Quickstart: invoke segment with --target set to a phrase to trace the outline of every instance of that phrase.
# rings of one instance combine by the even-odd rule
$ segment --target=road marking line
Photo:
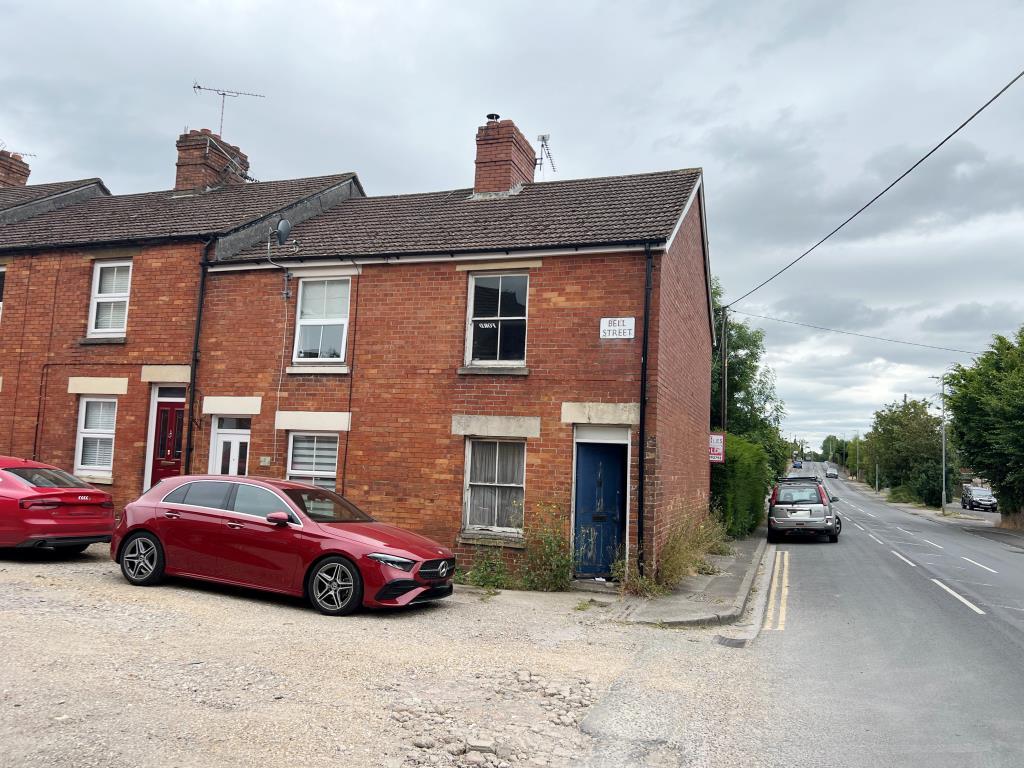
[[[890,551],[896,556],[912,567],[917,567],[915,563],[911,562],[911,561],[894,550]]]
[[[933,582],[954,597],[970,608],[979,615],[986,615],[984,611],[950,588],[937,579],[931,579]]]
[[[764,620],[763,629],[772,629],[771,624],[774,617],[775,599],[778,587],[779,575],[782,559],[782,551],[777,549],[776,553],[767,609]]]
[[[944,549],[944,547],[922,537],[922,540],[929,544],[930,544],[935,547],[940,549]]]
[[[883,542],[872,534],[869,533],[869,537],[876,541],[877,543],[885,545],[883,543]]]
[[[999,572],[989,567],[984,565],[962,555],[962,559],[975,565],[989,572],[998,574]]]
[[[787,606],[789,587],[789,551],[784,551],[783,574],[783,582],[777,628],[780,631],[785,629]]]
[[[874,518],[877,518],[877,515],[866,510],[862,510],[858,508],[858,511],[860,511]]]
[[[896,527],[897,529],[905,533],[912,535],[917,535],[912,532],[902,528],[903,527],[897,526]]]
[[[855,523],[855,520],[853,524],[859,529],[863,531],[867,530],[864,528],[856,522]]]

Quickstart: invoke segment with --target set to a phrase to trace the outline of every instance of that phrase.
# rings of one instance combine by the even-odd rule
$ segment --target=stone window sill
[[[351,371],[348,365],[295,365],[286,367],[286,374],[309,375],[313,374],[322,375],[342,375],[347,374]]]
[[[81,345],[124,345],[126,342],[126,337],[122,336],[118,337],[89,337],[87,336],[80,339],[78,343]]]
[[[91,473],[76,472],[74,476],[91,484],[100,485],[113,485],[113,480],[112,475],[95,474]]]
[[[517,549],[525,549],[525,541],[522,534],[506,533],[482,530],[463,529],[458,535],[458,544],[498,547]]]
[[[510,376],[525,376],[529,375],[529,368],[522,366],[518,366],[514,367],[510,366],[491,366],[471,365],[461,367],[457,369],[458,375],[487,375]]]

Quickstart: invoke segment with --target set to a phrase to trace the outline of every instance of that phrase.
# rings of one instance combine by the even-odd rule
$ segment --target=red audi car
[[[351,502],[332,491],[298,482],[240,477],[194,475],[164,479],[125,509],[111,540],[111,558],[119,563],[124,577],[134,585],[147,586],[159,583],[165,574],[188,577],[306,597],[322,614],[347,615],[361,607],[396,607],[451,596],[455,562],[452,551],[427,538],[388,524],[378,523]]]
[[[0,455],[0,548],[51,548],[67,553],[81,553],[91,544],[110,541],[114,526],[113,504],[110,494],[96,488],[56,467],[42,463]]]

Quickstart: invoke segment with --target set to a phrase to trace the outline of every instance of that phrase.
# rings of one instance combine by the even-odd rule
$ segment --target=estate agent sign
[[[709,461],[712,463],[725,463],[725,450],[724,445],[725,435],[722,433],[710,433],[709,438]]]

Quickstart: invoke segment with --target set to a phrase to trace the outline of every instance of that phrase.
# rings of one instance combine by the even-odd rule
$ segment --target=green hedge
[[[772,474],[767,453],[761,446],[734,434],[727,434],[725,442],[725,463],[712,465],[711,491],[712,507],[724,525],[729,536],[742,537],[752,532],[761,524],[764,514],[765,498],[771,487]]]

